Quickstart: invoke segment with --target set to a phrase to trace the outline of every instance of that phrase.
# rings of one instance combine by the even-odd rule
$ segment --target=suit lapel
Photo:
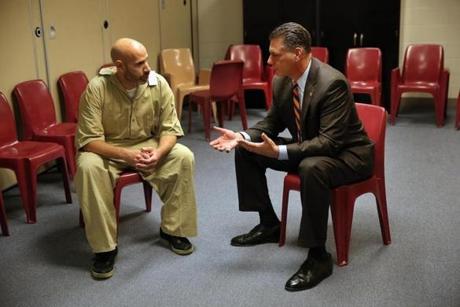
[[[316,86],[318,74],[319,66],[319,62],[318,64],[317,60],[312,57],[310,70],[308,74],[307,80],[305,85],[303,98],[302,105],[302,123],[304,123],[308,113],[312,98],[313,97]]]

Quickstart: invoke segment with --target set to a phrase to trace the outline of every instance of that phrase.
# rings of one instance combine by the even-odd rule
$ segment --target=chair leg
[[[219,101],[221,102],[216,101],[217,118],[218,118],[217,122],[218,126],[223,128],[224,126],[224,115],[226,111],[226,105],[230,102],[228,101]]]
[[[444,120],[447,114],[447,110],[448,94],[449,84],[450,74],[448,70],[444,70],[442,74],[440,85],[440,90],[442,94],[443,110],[443,123],[444,125]]]
[[[192,114],[192,101],[193,100],[189,99],[189,104],[188,109],[189,107],[188,122],[188,133],[192,132],[191,131]]]
[[[148,182],[147,181],[143,181],[143,186],[144,194],[146,205],[146,212],[151,212],[152,196],[152,188]]]
[[[242,123],[243,129],[245,130],[249,129],[248,128],[247,111],[246,110],[244,93],[245,92],[241,91],[238,96],[238,101],[239,107]]]
[[[182,115],[183,103],[186,96],[182,93],[178,91],[176,92],[178,92],[176,96],[176,113],[179,120],[180,122]]]
[[[230,100],[229,103],[228,120],[230,120],[231,121],[233,117],[235,110],[235,102],[232,100]]]
[[[210,100],[207,99],[202,105],[203,120],[205,133],[205,137],[206,141],[210,142],[210,131],[211,119],[210,121],[211,115],[211,105]]]
[[[214,101],[212,101],[211,104],[212,118],[216,123],[218,122],[217,109],[217,103]]]
[[[79,226],[83,228],[85,227],[85,224],[83,216],[81,210],[79,212]]]
[[[112,204],[114,204],[116,216],[117,224],[119,223],[119,219],[120,207],[122,187],[121,187],[117,184],[115,184],[115,187],[113,191],[114,192],[113,194],[114,200],[113,198],[114,203]]]
[[[439,89],[436,94],[434,94],[435,111],[436,123],[437,127],[441,127],[444,125],[445,105],[446,107],[445,102],[444,95],[441,93],[442,89]]]
[[[62,175],[64,186],[66,201],[68,203],[72,203],[71,193],[70,189],[69,180],[69,175],[67,169],[65,157],[64,156],[62,157],[57,159],[58,168]]]
[[[372,104],[375,105],[380,106],[381,104],[380,98],[381,96],[380,92],[378,87],[376,87],[372,92],[371,96]]]
[[[26,223],[31,224],[36,223],[36,205],[37,197],[36,192],[37,178],[36,173],[31,171],[29,167],[28,169],[25,165],[16,170],[16,176],[21,195],[22,202],[26,215]]]
[[[457,100],[456,111],[456,123],[455,125],[457,130],[460,129],[460,92]]]
[[[379,219],[383,243],[388,246],[391,242],[391,237],[389,223],[387,208],[386,194],[385,189],[385,182],[382,180],[378,180],[377,192],[375,196],[376,197],[378,214]]]
[[[3,235],[5,236],[9,236],[9,231],[6,218],[6,213],[4,208],[3,197],[1,191],[0,193],[0,225],[2,232]]]
[[[73,179],[75,175],[76,171],[76,163],[75,156],[76,154],[74,148],[74,138],[71,139],[73,140],[67,139],[62,143],[60,144],[64,146],[64,147],[66,163],[67,163],[68,174],[71,179]]]
[[[336,246],[337,260],[337,266],[344,266],[348,264],[348,257],[350,237],[351,233],[351,229],[352,209],[351,210],[351,217],[349,214],[349,210],[347,202],[349,197],[345,191],[332,191],[331,212]]]
[[[288,209],[289,193],[290,189],[284,184],[282,200],[282,211],[280,225],[280,232],[279,247],[282,247],[285,243],[286,235],[286,231],[287,219]]]
[[[395,117],[397,116],[399,109],[400,101],[402,92],[401,94],[397,89],[393,89],[391,93],[391,97],[390,116],[390,122],[393,126],[395,123]]]

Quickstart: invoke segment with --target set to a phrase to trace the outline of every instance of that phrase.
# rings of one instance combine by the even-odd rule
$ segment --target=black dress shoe
[[[309,257],[307,259],[302,265],[298,271],[286,282],[285,289],[288,291],[299,291],[313,288],[317,285],[323,280],[331,275],[333,270],[332,260],[331,256],[328,252],[327,255],[324,259],[320,260]]]
[[[231,239],[231,246],[251,246],[266,243],[275,243],[279,242],[280,230],[280,226],[278,225],[271,227],[267,227],[260,224],[255,227],[248,233],[237,236]]]

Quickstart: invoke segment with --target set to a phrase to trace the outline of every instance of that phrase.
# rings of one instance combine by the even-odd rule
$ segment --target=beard
[[[143,83],[147,82],[150,72],[149,70],[148,72],[144,73],[139,79],[141,83]]]
[[[139,76],[128,71],[127,71],[124,76],[126,80],[140,84],[147,82],[150,71],[146,72]]]

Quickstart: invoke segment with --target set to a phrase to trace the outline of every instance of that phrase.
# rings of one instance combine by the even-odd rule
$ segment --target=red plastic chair
[[[240,61],[244,62],[243,77],[243,90],[263,90],[265,98],[266,107],[267,111],[270,107],[272,102],[271,84],[270,73],[267,67],[264,69],[261,47],[257,45],[240,44],[242,45],[231,45],[227,51],[229,60]]]
[[[206,141],[210,141],[211,101],[222,102],[234,101],[238,102],[242,121],[243,128],[247,130],[247,116],[245,104],[244,95],[242,84],[243,62],[239,61],[219,61],[214,63],[211,70],[210,85],[210,89],[191,93],[189,97],[189,125],[188,130],[191,131],[191,124],[192,104],[195,103],[200,105],[202,110]],[[219,108],[218,116],[219,124],[222,128],[223,124],[223,111]]]
[[[84,92],[88,83],[88,80],[84,72],[80,71],[74,71],[61,75],[58,80],[58,84],[64,101],[65,109],[65,121],[70,122],[77,123],[78,119],[78,106],[81,94]]]
[[[5,236],[9,236],[9,231],[6,218],[6,213],[4,208],[2,192],[0,190],[0,225],[2,233]]]
[[[144,194],[146,207],[146,212],[151,212],[152,194],[152,188],[148,182],[144,181],[140,175],[136,172],[132,171],[125,171],[120,174],[117,180],[113,191],[114,193],[114,206],[116,210],[117,224],[119,221],[119,217],[121,198],[121,193],[123,188],[129,185],[140,183],[143,183]],[[84,227],[84,221],[80,210],[80,225]]]
[[[45,83],[41,80],[33,80],[20,83],[16,85],[13,92],[18,102],[21,113],[24,130],[24,139],[29,140],[58,143],[64,147],[70,177],[73,178],[76,172],[74,138],[76,131],[76,123],[57,123],[53,100]]]
[[[456,113],[456,119],[455,124],[458,131],[460,128],[460,90],[459,93],[457,100]]]
[[[0,92],[0,129],[0,167],[10,169],[15,172],[21,195],[22,202],[26,215],[26,223],[36,223],[36,207],[37,197],[36,193],[37,185],[37,171],[39,167],[53,160],[57,160],[60,171],[62,172],[67,204],[72,202],[69,185],[69,179],[66,164],[64,148],[56,143],[27,141],[17,141],[16,127],[13,115],[11,110],[4,95]]]
[[[379,219],[383,242],[386,245],[390,244],[391,240],[387,209],[385,186],[384,167],[384,153],[386,122],[386,113],[384,108],[372,105],[356,103],[356,108],[359,116],[370,139],[375,142],[375,157],[373,174],[370,178],[363,181],[352,184],[341,186],[332,190],[331,207],[331,212],[334,230],[337,256],[337,265],[344,266],[348,264],[348,258],[354,206],[356,198],[365,193],[373,193],[376,199]],[[292,190],[300,191],[300,177],[294,173],[290,173],[285,176],[283,193],[281,227],[279,246],[283,246],[285,242],[289,191]]]
[[[353,48],[348,50],[346,62],[346,75],[353,93],[362,93],[370,95],[372,104],[377,105],[381,105],[381,96],[382,88],[381,84],[382,72],[382,58],[380,48]]]
[[[311,50],[312,56],[316,58],[324,63],[329,63],[329,53],[327,48],[325,47],[311,47]]]
[[[449,77],[449,71],[444,69],[444,53],[442,45],[426,44],[420,44],[418,45],[410,45],[406,48],[403,65],[403,69],[401,74],[399,68],[392,69],[391,78],[391,112],[390,120],[393,125],[395,122],[395,117],[398,115],[401,95],[405,92],[426,92],[433,95],[435,102],[436,124],[439,127],[443,126],[445,117],[448,85]]]

